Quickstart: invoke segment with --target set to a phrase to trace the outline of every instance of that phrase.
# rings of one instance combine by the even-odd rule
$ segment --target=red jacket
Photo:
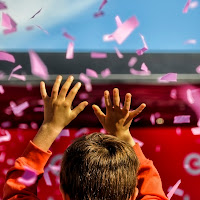
[[[4,186],[3,193],[3,200],[10,200],[19,199],[23,200],[27,199],[31,199],[35,200],[38,199],[37,194],[37,188],[38,180],[41,178],[44,171],[44,168],[48,160],[52,153],[49,151],[45,152],[37,147],[37,146],[30,141],[22,156],[18,158],[15,162],[14,166],[7,172],[6,178],[6,182]],[[138,144],[133,147],[138,157],[140,162],[140,166],[138,174],[138,185],[139,193],[137,199],[147,200],[151,199],[152,200],[168,200],[168,198],[166,197],[162,188],[162,183],[159,174],[154,165],[152,161],[147,159],[142,152],[142,151]],[[32,185],[28,186],[17,180],[20,177],[24,174],[26,165],[27,166],[35,171],[37,175],[37,181]]]

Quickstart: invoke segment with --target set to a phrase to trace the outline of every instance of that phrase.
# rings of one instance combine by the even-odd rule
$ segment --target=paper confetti
[[[198,42],[194,39],[190,39],[188,40],[187,40],[183,43],[186,44],[196,44]]]
[[[86,83],[85,85],[85,89],[87,92],[91,92],[92,90],[92,84],[90,83]]]
[[[91,77],[98,78],[98,76],[97,72],[92,69],[87,68],[86,71],[86,75]]]
[[[144,47],[141,49],[136,50],[137,55],[139,55],[139,56],[144,54],[144,52],[148,50],[148,47],[145,40],[143,35],[140,34],[140,36],[142,40]]]
[[[177,99],[177,90],[176,89],[172,89],[170,93],[170,97],[173,99]]]
[[[11,127],[12,123],[9,121],[5,121],[1,123],[1,127],[3,128],[7,128]]]
[[[107,34],[103,36],[103,41],[106,42],[115,40],[112,35],[113,34]]]
[[[150,123],[151,121],[152,125],[155,125],[155,115],[153,114],[151,114],[150,119]]]
[[[139,71],[132,68],[130,68],[130,73],[134,75],[138,75],[145,76],[152,74],[151,73],[150,71],[145,72],[147,71]]]
[[[122,22],[119,16],[116,16],[115,19],[117,26],[118,27],[120,27],[122,24]]]
[[[191,128],[191,130],[194,136],[195,135],[200,135],[200,127],[193,127],[195,128]]]
[[[143,142],[133,137],[134,141],[139,144],[140,148],[141,147],[145,144]]]
[[[36,53],[33,51],[29,51],[29,54],[31,66],[31,70],[32,74],[46,80],[49,78],[48,71],[46,66],[37,54],[38,53]]]
[[[101,53],[95,52],[91,52],[91,56],[90,54],[91,58],[96,58],[100,59],[107,58],[107,53]]]
[[[117,28],[115,32],[112,34],[113,38],[117,41],[118,44],[122,44],[132,32],[139,24],[139,23],[136,17],[134,16],[130,18],[124,22],[121,26]]]
[[[105,5],[107,2],[107,0],[103,0],[99,8],[99,10],[103,10],[102,9]]]
[[[32,129],[38,129],[38,124],[34,122],[30,122],[32,123],[30,125]]]
[[[80,137],[82,135],[88,134],[89,133],[89,129],[87,128],[81,128],[80,130],[75,133],[75,137]]]
[[[4,2],[0,2],[0,10],[7,9],[7,7],[5,3]]]
[[[104,78],[108,77],[111,73],[110,69],[108,68],[107,68],[101,72],[101,76]]]
[[[80,93],[79,96],[80,99],[83,100],[90,98],[89,97],[88,93]]]
[[[50,171],[49,167],[46,167],[44,171],[44,175],[43,175],[46,185],[51,186],[52,186],[52,182],[51,182],[49,174],[49,169]]]
[[[79,78],[82,82],[86,84],[91,82],[90,78],[87,77],[84,73],[80,73]]]
[[[181,182],[181,180],[179,180],[172,188],[168,194],[167,195],[168,199],[170,200],[173,195],[179,186]]]
[[[71,40],[75,40],[75,38],[69,34],[65,31],[64,33],[63,31],[63,36],[66,38]]]
[[[105,99],[104,96],[102,96],[101,101],[101,108],[105,108],[106,107],[105,103]]]
[[[174,119],[173,123],[175,124],[186,123],[190,123],[190,115],[181,115],[177,116],[174,116]]]
[[[9,15],[2,12],[2,24],[1,25],[6,28],[8,28],[5,30],[8,30],[13,31],[11,30],[16,29],[17,24],[15,22]]]
[[[73,42],[69,42],[66,54],[66,59],[73,59],[74,57],[74,43]]]
[[[176,129],[176,133],[177,135],[181,135],[182,132],[180,127],[177,127]]]
[[[34,26],[27,26],[26,29],[28,31],[30,31],[34,29]]]
[[[25,171],[23,175],[17,179],[18,182],[23,184],[27,186],[30,186],[34,184],[37,180],[37,174],[35,170],[28,168],[30,167],[25,167]]]
[[[10,80],[12,76],[13,77],[14,77],[23,81],[27,80],[25,79],[27,78],[23,75],[14,74],[14,72],[22,68],[22,67],[23,66],[19,65],[14,68],[9,76],[8,80]]]
[[[6,142],[11,140],[11,135],[7,130],[1,129],[0,128],[0,132],[4,134],[1,136],[0,137],[0,144],[2,142]]]
[[[131,57],[128,63],[129,68],[130,67],[133,67],[136,63],[137,62],[137,58],[135,57]]]
[[[187,13],[191,2],[191,0],[187,0],[187,1],[184,7],[182,12],[185,13]]]
[[[34,14],[30,19],[34,18],[35,16],[41,12],[42,8]]]
[[[177,82],[177,73],[169,73],[163,76],[158,79],[158,82]]]
[[[194,104],[194,98],[193,98],[191,89],[187,89],[186,93],[187,95],[187,99],[190,104]]]
[[[61,136],[62,137],[69,137],[70,135],[69,129],[63,129],[57,137],[56,140],[59,140]]]
[[[0,94],[4,94],[5,91],[4,90],[3,86],[1,84],[0,87]]]
[[[6,153],[5,152],[1,152],[0,157],[0,163],[3,163],[5,160]]]
[[[45,30],[45,29],[38,25],[34,25],[37,27],[44,32],[44,33],[49,34],[48,31]]]
[[[160,145],[156,145],[155,150],[156,152],[160,152],[161,150],[161,146]]]
[[[93,14],[95,15],[92,15],[96,18],[104,15],[104,12],[103,11],[99,11]]]
[[[118,58],[120,58],[120,59],[124,57],[122,53],[119,51],[117,47],[115,47],[116,55],[117,53]]]
[[[17,116],[17,115],[21,113],[26,109],[29,107],[29,103],[26,101],[21,104],[20,103],[17,107],[16,105],[12,100],[10,103],[10,106],[13,112],[13,114]]]
[[[6,61],[10,62],[15,63],[15,59],[14,56],[9,53],[5,52],[2,52],[1,50],[0,55],[0,60]]]
[[[194,8],[198,7],[198,1],[192,1],[189,6],[190,9],[194,9]]]
[[[145,63],[142,63],[141,67],[141,71],[142,70],[146,72],[149,72],[148,68]]]
[[[196,71],[199,75],[200,73],[200,65],[196,68]]]

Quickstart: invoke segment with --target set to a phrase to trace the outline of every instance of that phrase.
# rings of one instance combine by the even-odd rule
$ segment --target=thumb
[[[103,113],[99,107],[100,106],[94,105],[92,105],[92,107],[96,116],[101,124],[104,125],[105,114]]]

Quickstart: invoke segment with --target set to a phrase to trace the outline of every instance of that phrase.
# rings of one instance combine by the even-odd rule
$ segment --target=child
[[[95,133],[78,138],[74,143],[69,146],[64,154],[61,166],[60,179],[60,189],[64,200],[111,200],[158,199],[167,200],[162,188],[161,180],[157,171],[152,162],[145,158],[138,144],[135,143],[129,131],[132,120],[136,116],[145,108],[145,104],[141,104],[136,110],[130,111],[131,97],[130,93],[126,94],[123,108],[120,108],[120,102],[119,91],[116,87],[113,91],[113,102],[112,104],[108,90],[104,92],[106,108],[106,116],[96,104],[92,106],[95,114],[109,135]],[[28,145],[22,156],[17,159],[14,166],[7,173],[3,199],[38,199],[37,194],[37,183],[44,171],[44,167],[51,155],[49,149],[52,144],[63,128],[69,124],[89,104],[85,100],[72,110],[71,105],[81,85],[79,81],[69,92],[69,89],[73,81],[73,76],[69,76],[58,94],[62,76],[58,76],[53,86],[51,97],[47,95],[44,82],[40,82],[40,89],[42,98],[44,102],[44,119],[43,123],[35,137]],[[18,180],[26,172],[27,167],[34,170],[37,174],[37,178],[32,185],[28,185]]]

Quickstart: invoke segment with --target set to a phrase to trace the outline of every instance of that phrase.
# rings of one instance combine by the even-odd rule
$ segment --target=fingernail
[[[74,78],[71,74],[69,77],[70,80],[73,80]]]

